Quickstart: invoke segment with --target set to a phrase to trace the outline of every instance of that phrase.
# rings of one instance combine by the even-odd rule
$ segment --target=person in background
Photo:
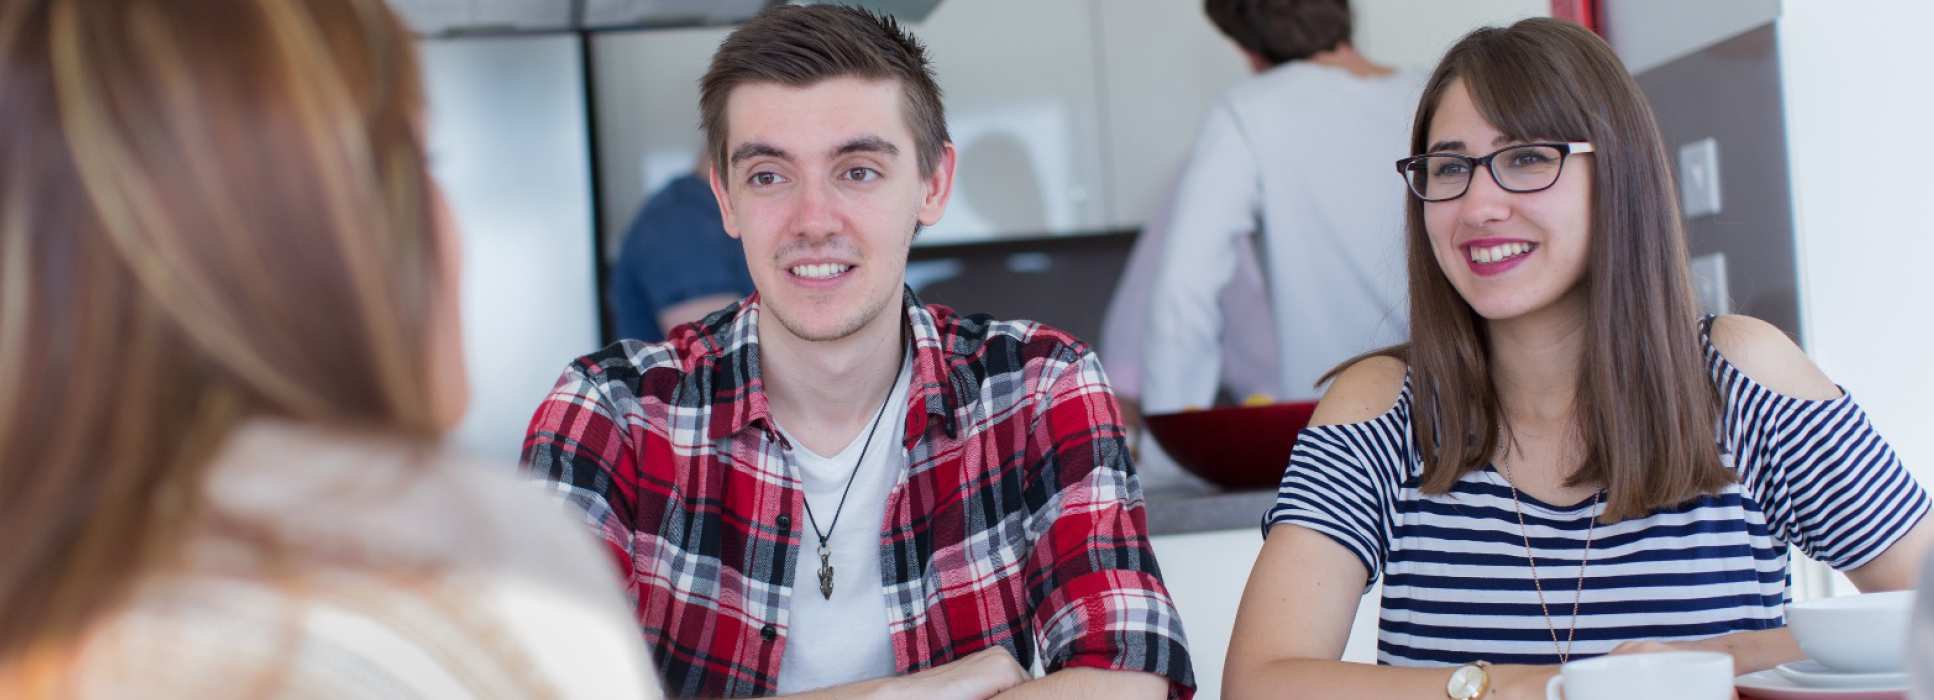
[[[0,354],[0,698],[490,697],[657,697],[648,659],[596,546],[555,506],[501,469],[454,461],[437,448],[467,404],[457,305],[457,242],[424,162],[422,97],[414,38],[380,0],[200,0],[23,0],[0,4]]]
[[[1213,404],[1220,377],[1241,377],[1249,368],[1225,368],[1221,360],[1230,354],[1218,340],[1254,334],[1241,326],[1274,327],[1278,400],[1311,400],[1318,377],[1339,361],[1401,339],[1406,317],[1403,295],[1401,191],[1365,154],[1400,150],[1422,76],[1375,64],[1353,48],[1351,12],[1346,0],[1206,0],[1208,17],[1243,50],[1258,75],[1233,86],[1209,111],[1181,177],[1166,221],[1144,245],[1157,260],[1147,296],[1146,329],[1142,334],[1141,401],[1146,412],[1159,413]],[[1246,273],[1259,229],[1266,275]],[[1267,307],[1254,300],[1259,276],[1268,278]],[[1272,309],[1273,324],[1253,315],[1261,308]],[[1231,295],[1250,301],[1233,307]]]
[[[1105,314],[1098,349],[1129,426],[1138,429],[1142,422],[1140,402],[1150,296],[1154,277],[1170,231],[1172,204],[1157,210],[1138,237]],[[1240,245],[1246,249],[1237,258],[1234,276],[1217,297],[1223,318],[1244,320],[1225,324],[1220,341],[1221,390],[1238,399],[1281,396],[1277,338],[1268,304],[1267,286],[1252,239],[1244,239]]]
[[[1395,165],[1412,194],[1407,209],[1411,342],[1346,364],[1299,435],[1239,610],[1223,680],[1229,698],[1304,696],[1513,700],[1545,697],[1545,685],[1564,661],[1611,653],[1693,648],[1729,653],[1742,674],[1802,658],[1784,619],[1791,547],[1844,572],[1864,591],[1911,588],[1934,539],[1929,497],[1856,404],[1777,328],[1746,316],[1698,317],[1689,280],[1687,247],[1664,143],[1644,95],[1604,40],[1574,23],[1538,18],[1469,33],[1449,50],[1425,87],[1407,156]],[[1382,580],[1377,666],[1339,662],[1362,593]]]
[[[524,459],[611,546],[668,690],[679,695],[934,698],[1187,698],[1194,682],[1181,623],[1157,567],[1113,398],[1095,354],[1080,340],[1035,322],[995,320],[922,303],[906,285],[906,261],[918,230],[939,222],[950,197],[956,157],[926,49],[896,22],[847,5],[781,5],[746,22],[721,43],[701,83],[701,121],[716,164],[711,182],[727,231],[743,243],[757,293],[656,345],[626,340],[572,362],[532,419]],[[1038,652],[1045,677],[1027,677]]]
[[[702,151],[692,172],[674,179],[649,198],[629,227],[617,264],[612,271],[609,297],[615,316],[617,338],[661,342],[671,328],[703,318],[754,291],[741,244],[724,231],[718,206],[708,184],[712,158]]]

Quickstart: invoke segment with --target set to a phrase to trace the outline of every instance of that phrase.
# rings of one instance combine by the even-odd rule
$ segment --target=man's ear
[[[944,142],[940,153],[932,173],[923,178],[924,194],[918,214],[918,221],[922,226],[931,227],[940,221],[949,202],[955,173],[957,156],[955,145],[951,142]]]
[[[711,189],[719,206],[723,227],[729,236],[735,239],[740,239],[739,228],[735,219],[735,213],[723,177],[716,160],[714,158],[712,164],[707,172],[708,180]]]

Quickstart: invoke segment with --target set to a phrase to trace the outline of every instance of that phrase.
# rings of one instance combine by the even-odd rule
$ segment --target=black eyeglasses
[[[1439,202],[1457,199],[1467,193],[1477,166],[1485,166],[1498,186],[1507,192],[1526,193],[1541,191],[1554,185],[1560,176],[1567,155],[1594,152],[1593,144],[1587,142],[1535,143],[1510,146],[1481,157],[1436,153],[1413,156],[1396,161],[1396,167],[1414,195],[1425,202]]]

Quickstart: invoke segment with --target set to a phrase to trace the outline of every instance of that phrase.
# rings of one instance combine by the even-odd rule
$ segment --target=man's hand
[[[883,696],[914,698],[921,700],[984,700],[1028,680],[1028,674],[1006,649],[997,646],[988,648],[949,663],[894,680],[883,688]]]

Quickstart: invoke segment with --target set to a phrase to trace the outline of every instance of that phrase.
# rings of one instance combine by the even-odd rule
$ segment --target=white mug
[[[1633,698],[1646,698],[1650,700],[1731,700],[1734,689],[1733,659],[1729,654],[1705,651],[1684,651],[1604,656],[1567,663],[1547,684],[1547,700],[1629,700]]]

